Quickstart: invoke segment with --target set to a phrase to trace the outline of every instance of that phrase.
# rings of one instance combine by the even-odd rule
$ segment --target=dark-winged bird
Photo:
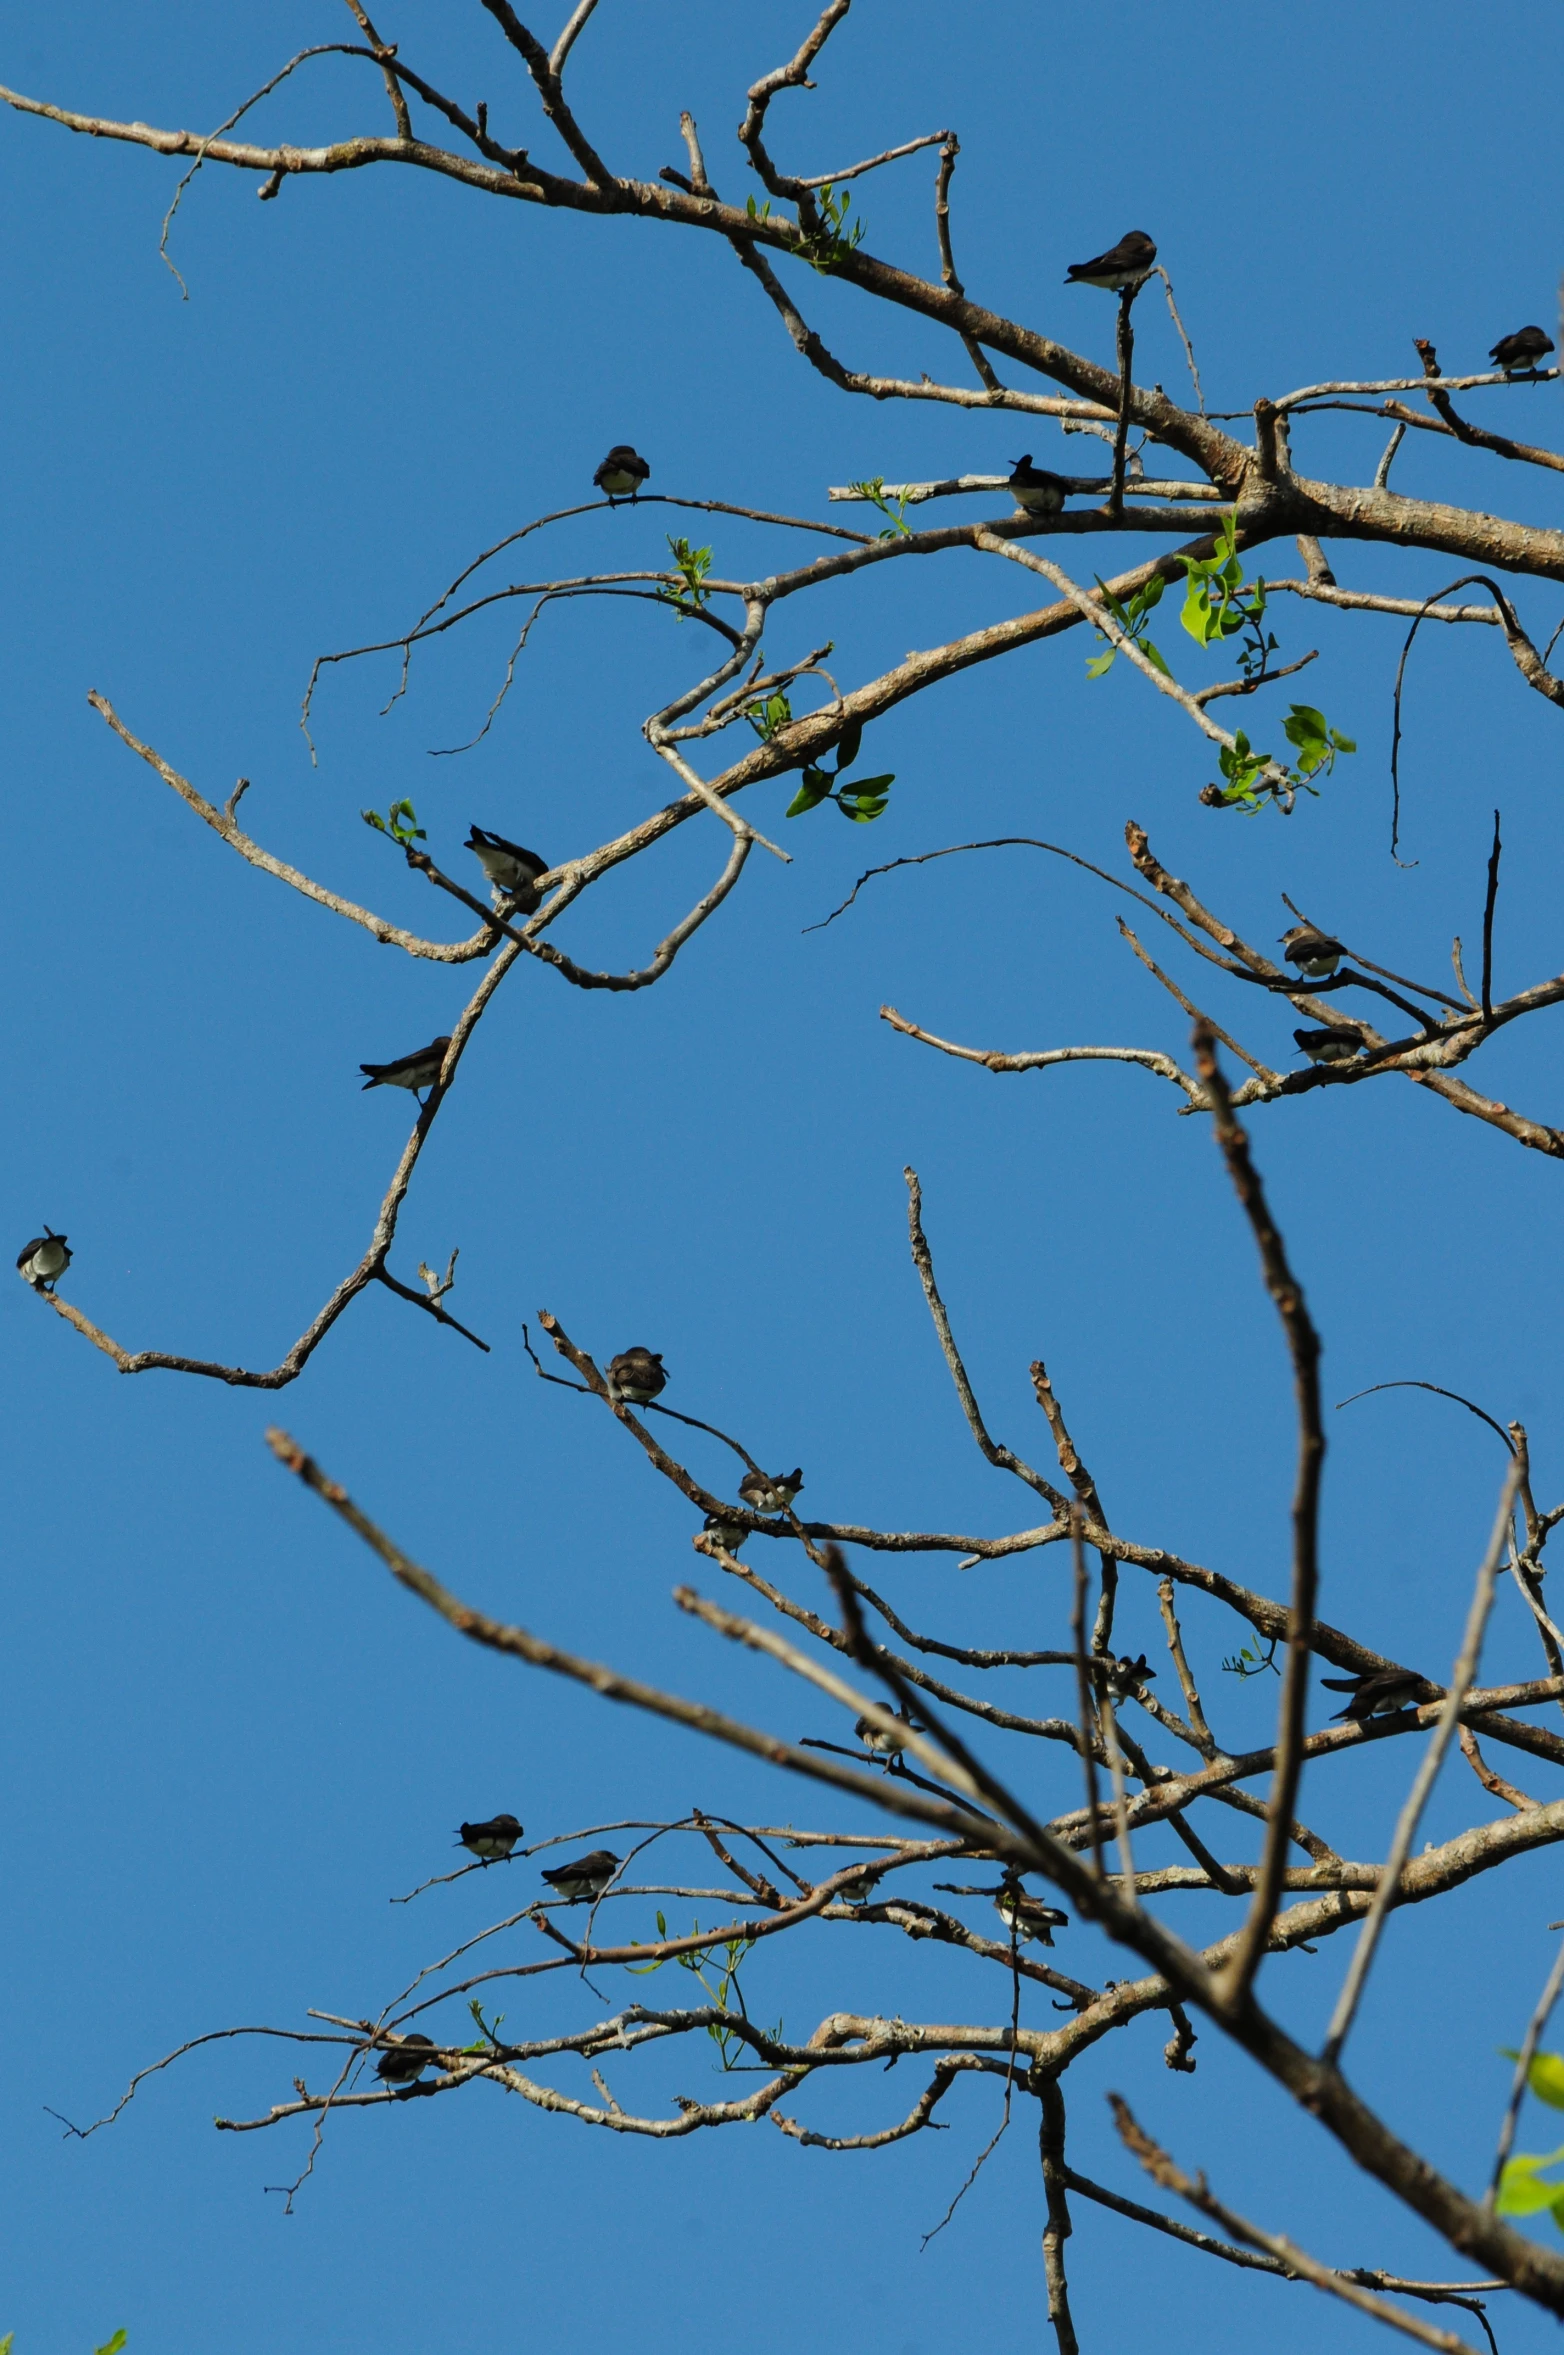
[[[558,1897],[571,1904],[600,1898],[619,1869],[621,1860],[609,1850],[598,1850],[554,1868],[544,1870],[542,1876]]]
[[[486,1821],[462,1823],[458,1828],[458,1841],[484,1862],[507,1859],[522,1833],[523,1826],[513,1814],[501,1813]]]
[[[1039,516],[1057,514],[1062,507],[1067,487],[1062,478],[1047,470],[1034,467],[1029,453],[1013,462],[1008,484],[1018,506],[1028,515]]]
[[[788,1509],[804,1484],[801,1468],[796,1467],[790,1474],[771,1476],[757,1470],[749,1471],[739,1485],[740,1498],[753,1510],[763,1514],[779,1513]]]
[[[1340,1024],[1316,1028],[1296,1028],[1293,1033],[1298,1049],[1316,1064],[1335,1064],[1354,1059],[1361,1050],[1363,1042],[1357,1030]]]
[[[1337,1720],[1365,1721],[1377,1715],[1387,1715],[1438,1697],[1437,1689],[1417,1673],[1396,1668],[1364,1672],[1356,1676],[1322,1678],[1321,1682],[1329,1689],[1351,1695],[1346,1706],[1334,1714]]]
[[[1007,1927],[1021,1941],[1035,1940],[1050,1947],[1053,1943],[1052,1929],[1069,1925],[1069,1915],[1033,1897],[1017,1884],[1006,1883],[995,1896],[995,1906]]]
[[[610,1360],[607,1371],[610,1388],[629,1404],[644,1404],[655,1398],[665,1386],[667,1379],[661,1355],[637,1344]]]
[[[1540,327],[1532,323],[1500,339],[1492,349],[1490,355],[1492,362],[1507,373],[1533,371],[1541,367],[1546,355],[1555,351],[1554,343]]]
[[[906,1747],[906,1732],[898,1733],[873,1721],[867,1716],[860,1716],[855,1722],[854,1731],[857,1738],[874,1754],[885,1757],[899,1756]],[[897,1721],[908,1731],[924,1731],[922,1727],[903,1709],[895,1713]]]
[[[450,1041],[449,1035],[434,1040],[427,1047],[384,1064],[361,1063],[360,1069],[368,1075],[364,1083],[365,1089],[383,1085],[402,1087],[414,1092],[431,1087],[438,1078]]]
[[[834,1894],[834,1901],[858,1906],[868,1901],[875,1895],[878,1876],[871,1868],[863,1867],[851,1878],[839,1886]]]
[[[513,899],[523,913],[531,914],[539,904],[540,895],[535,888],[539,878],[549,871],[548,862],[535,853],[472,823],[465,847],[476,855],[497,895]]]
[[[1296,965],[1303,976],[1310,979],[1322,979],[1333,975],[1345,951],[1342,943],[1309,924],[1298,924],[1279,937],[1286,961]]]
[[[415,2032],[400,2039],[382,2054],[376,2065],[376,2074],[389,2085],[412,2085],[430,2065],[437,2048],[426,2035]]]
[[[1131,230],[1106,252],[1068,268],[1066,282],[1086,285],[1117,292],[1145,277],[1156,261],[1157,247],[1148,234],[1139,230]]]
[[[16,1259],[18,1271],[36,1290],[52,1292],[57,1281],[71,1261],[73,1254],[64,1235],[58,1235],[46,1225],[43,1236],[30,1239]]]
[[[750,1532],[744,1525],[720,1513],[706,1515],[702,1531],[728,1553],[737,1553]]]
[[[622,497],[636,498],[640,487],[650,476],[650,466],[631,445],[614,445],[593,475],[594,482],[613,503]]]
[[[1156,1672],[1149,1667],[1144,1653],[1134,1657],[1126,1654],[1108,1662],[1107,1681],[1109,1692],[1117,1700],[1133,1695],[1142,1684],[1154,1680]]]

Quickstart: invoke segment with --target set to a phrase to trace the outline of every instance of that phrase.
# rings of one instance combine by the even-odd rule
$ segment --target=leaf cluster
[[[1550,2153],[1516,2153],[1504,2164],[1496,2204],[1500,2215],[1527,2216],[1549,2211],[1555,2224],[1564,2231],[1564,2183],[1542,2181],[1542,2171],[1564,2162],[1564,2146]],[[1564,2055],[1540,2051],[1535,2054],[1528,2069],[1529,2091],[1553,2108],[1564,2109]],[[1518,2052],[1504,2047],[1504,2058],[1519,2059]]]
[[[405,850],[415,841],[427,839],[426,830],[417,826],[414,805],[410,800],[403,799],[392,802],[386,819],[373,809],[361,809],[360,818],[373,829],[389,837]]]
[[[736,2014],[748,2022],[749,2018],[738,1976],[743,1961],[756,1942],[752,1937],[739,1936],[670,1957],[664,1956],[643,1966],[625,1965],[633,1975],[652,1975],[671,1960],[697,1978],[713,2006],[720,2014]],[[721,2070],[731,2073],[743,2065],[740,2057],[747,2048],[741,2039],[720,2020],[707,2023],[707,2032],[718,2048]],[[669,1935],[664,1913],[659,1909],[655,1916],[660,1940],[666,1941]],[[706,1973],[720,1953],[723,1958],[716,1971],[715,1983]],[[764,2032],[775,2040],[781,2039],[783,2022]],[[698,1920],[692,1922],[692,1934],[699,1934]]]
[[[876,477],[847,485],[852,495],[873,504],[887,520],[889,528],[878,532],[877,539],[884,540],[900,536],[911,537],[911,528],[905,524],[904,517],[908,500],[905,491],[900,495],[894,509],[885,493],[883,477]]]
[[[789,818],[806,813],[828,800],[834,801],[844,816],[855,823],[870,823],[883,813],[888,803],[888,791],[895,779],[895,772],[859,779],[851,792],[838,783],[843,773],[856,759],[861,745],[862,723],[851,722],[836,743],[836,765],[831,771],[816,765],[805,767],[800,785],[785,814]]]
[[[684,536],[666,535],[677,573],[681,576],[679,585],[667,584],[660,586],[657,592],[658,598],[672,607],[679,619],[694,618],[709,600],[710,591],[703,585],[711,567],[713,554],[711,547],[694,548]]]

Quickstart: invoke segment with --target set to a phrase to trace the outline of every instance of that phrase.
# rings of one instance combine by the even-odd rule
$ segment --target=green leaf
[[[1111,667],[1116,657],[1117,648],[1110,647],[1106,652],[1088,660],[1086,667],[1086,676],[1089,681],[1103,677]]]
[[[1534,2055],[1529,2068],[1528,2081],[1530,2091],[1552,2107],[1564,2109],[1564,2055],[1539,2051]],[[1512,2048],[1501,2048],[1504,2057],[1516,2061],[1520,2054]]]
[[[805,768],[800,786],[784,815],[789,818],[806,813],[814,808],[828,796],[830,783],[827,774],[818,768]]]
[[[838,805],[844,815],[854,822],[863,823],[871,822],[879,817],[888,805],[888,796],[861,794],[850,797],[838,797]]]
[[[122,2327],[113,2334],[110,2340],[95,2350],[95,2355],[120,2355],[120,2351],[126,2346],[128,2338],[127,2328]],[[4,2355],[10,2344],[9,2336],[6,2341],[0,2343],[0,2355]]]
[[[1150,662],[1164,675],[1171,679],[1173,675],[1168,664],[1158,648],[1148,639],[1142,643],[1141,650]]]
[[[1166,582],[1163,574],[1157,573],[1152,575],[1136,594],[1134,603],[1140,615],[1150,612],[1160,600],[1164,592]]]
[[[1301,746],[1312,740],[1324,741],[1327,736],[1327,724],[1322,712],[1314,707],[1295,704],[1290,707],[1290,716],[1284,723],[1284,732],[1295,745]]]
[[[1358,749],[1356,741],[1348,737],[1333,728],[1330,732],[1330,743],[1339,752],[1352,755]]]
[[[385,822],[375,810],[365,808],[360,811],[361,820],[374,829],[387,834],[389,830]],[[5,2355],[9,2341],[0,2343],[0,2355]]]
[[[1551,2209],[1557,2218],[1559,2205],[1564,2202],[1564,2187],[1538,2180],[1541,2169],[1564,2162],[1564,2146],[1550,2154],[1516,2154],[1506,2164],[1502,2172],[1496,2207],[1500,2214],[1524,2216]]]
[[[861,745],[862,731],[862,721],[854,720],[843,730],[836,747],[836,771],[838,775],[856,760]]]

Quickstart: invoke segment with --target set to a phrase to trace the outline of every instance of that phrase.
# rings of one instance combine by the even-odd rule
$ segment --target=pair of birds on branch
[[[1138,287],[1156,264],[1157,248],[1152,238],[1143,230],[1131,230],[1105,252],[1068,267],[1065,283],[1088,286],[1119,293]],[[1029,452],[1013,462],[1008,485],[1021,511],[1034,517],[1058,514],[1069,489],[1063,478],[1048,470],[1034,466]]]
[[[471,823],[465,847],[477,857],[491,885],[495,909],[505,914],[533,914],[541,902],[540,879],[550,872],[550,863],[535,852]],[[365,1089],[393,1085],[419,1094],[437,1081],[451,1040],[448,1034],[417,1050],[384,1063],[361,1063]]]
[[[606,1375],[611,1398],[631,1406],[653,1403],[668,1381],[662,1354],[636,1344],[610,1360]],[[769,1475],[753,1466],[739,1484],[739,1496],[751,1512],[774,1515],[788,1510],[804,1484],[801,1466],[786,1474]],[[720,1514],[709,1514],[704,1525],[706,1533],[713,1535],[727,1550],[734,1551],[748,1533],[741,1524],[724,1519]]]
[[[1319,980],[1333,977],[1346,951],[1342,943],[1310,923],[1299,923],[1280,937],[1285,959],[1298,969],[1300,980]],[[1293,1034],[1299,1050],[1315,1064],[1327,1065],[1354,1060],[1362,1050],[1363,1040],[1355,1025],[1331,1024],[1318,1027],[1298,1027]]]
[[[601,1897],[620,1868],[622,1859],[603,1848],[541,1872],[558,1897],[571,1904]],[[462,1823],[457,1830],[457,1841],[484,1864],[509,1859],[525,1828],[513,1814],[502,1813],[483,1821]]]

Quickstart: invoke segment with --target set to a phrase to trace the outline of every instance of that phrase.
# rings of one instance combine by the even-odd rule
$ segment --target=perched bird
[[[1033,1897],[1018,1884],[1006,1883],[995,1896],[996,1909],[1007,1927],[1021,1941],[1035,1940],[1050,1947],[1053,1943],[1052,1929],[1069,1925],[1069,1915]]]
[[[729,1553],[737,1553],[749,1534],[747,1527],[719,1513],[713,1513],[706,1516],[703,1525],[703,1532]]]
[[[412,2085],[430,2065],[437,2048],[426,2035],[415,2032],[397,2040],[390,2048],[383,2052],[377,2063],[376,2074],[389,2085]]]
[[[851,1879],[841,1884],[835,1892],[834,1901],[855,1905],[860,1905],[870,1900],[875,1894],[878,1876],[868,1866],[859,1870]]]
[[[524,1828],[513,1814],[503,1813],[485,1821],[462,1823],[458,1828],[458,1842],[485,1863],[508,1858]]]
[[[1527,325],[1500,339],[1492,349],[1490,355],[1492,362],[1507,373],[1534,371],[1540,368],[1546,355],[1555,351],[1554,343],[1540,327]]]
[[[1354,1059],[1362,1048],[1363,1042],[1356,1028],[1340,1025],[1329,1025],[1318,1028],[1296,1028],[1293,1034],[1299,1050],[1316,1064],[1335,1064]]]
[[[542,1876],[560,1899],[569,1904],[600,1898],[619,1869],[621,1860],[609,1850],[597,1850],[554,1868],[544,1870]]]
[[[1311,979],[1324,979],[1334,974],[1345,951],[1343,944],[1308,924],[1299,923],[1280,936],[1285,960],[1297,966],[1302,976]]]
[[[365,1090],[382,1085],[401,1087],[414,1092],[432,1087],[439,1075],[450,1041],[449,1035],[434,1040],[427,1047],[384,1064],[361,1063],[360,1069],[369,1075],[364,1082]]]
[[[536,887],[539,878],[549,872],[548,862],[534,853],[472,823],[465,847],[477,856],[498,898],[512,898],[523,913],[530,914],[537,908],[541,897]]]
[[[1117,1700],[1133,1695],[1139,1686],[1155,1679],[1156,1671],[1151,1669],[1143,1653],[1136,1657],[1126,1654],[1109,1661],[1107,1668],[1107,1683],[1110,1694]]]
[[[614,1357],[607,1368],[609,1387],[620,1397],[630,1404],[644,1404],[655,1398],[667,1384],[661,1354],[636,1345]]]
[[[1047,470],[1034,467],[1029,453],[1013,462],[1008,484],[1019,507],[1030,516],[1058,514],[1063,504],[1067,486],[1061,477]]]
[[[16,1263],[19,1272],[37,1291],[50,1293],[74,1256],[63,1233],[58,1235],[46,1225],[43,1236],[30,1239],[19,1255]]]
[[[1438,1698],[1437,1689],[1417,1673],[1397,1668],[1388,1668],[1340,1678],[1326,1677],[1320,1680],[1329,1689],[1350,1694],[1347,1705],[1335,1714],[1335,1720],[1348,1719],[1363,1722],[1375,1716],[1392,1714],[1404,1708]]]
[[[804,1485],[801,1468],[796,1467],[790,1474],[771,1476],[755,1470],[749,1471],[739,1485],[739,1495],[746,1505],[758,1513],[771,1514],[787,1510]]]
[[[1157,250],[1155,243],[1145,231],[1131,230],[1107,251],[1089,260],[1069,267],[1066,282],[1087,285],[1116,292],[1137,283],[1148,274],[1156,260]]]
[[[622,444],[613,446],[594,474],[593,481],[613,503],[622,497],[636,498],[641,485],[648,479],[651,470],[648,463],[629,445]]]
[[[866,1716],[861,1716],[855,1721],[854,1734],[874,1755],[886,1757],[900,1756],[906,1745],[905,1734],[899,1734],[876,1723]],[[896,1712],[896,1718],[907,1730],[920,1732],[924,1730],[904,1709]]]

